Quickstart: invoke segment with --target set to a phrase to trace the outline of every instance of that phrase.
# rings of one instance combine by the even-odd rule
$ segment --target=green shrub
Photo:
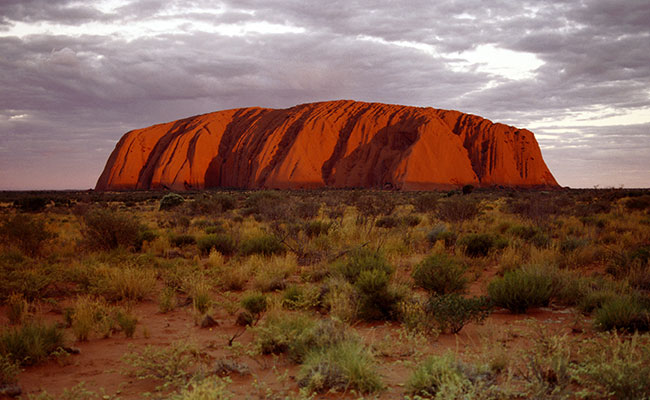
[[[445,224],[436,224],[427,234],[427,239],[430,244],[435,244],[438,240],[442,240],[445,242],[445,246],[448,247],[452,246],[456,242],[457,236],[455,232],[449,231]]]
[[[137,219],[131,215],[106,209],[96,209],[87,213],[82,220],[83,224],[82,233],[86,244],[90,249],[97,250],[111,250],[120,247],[128,248],[130,247],[134,248],[138,247],[141,231],[145,230]]]
[[[193,382],[179,394],[171,397],[170,400],[229,400],[235,398],[235,395],[227,389],[228,384],[231,382],[229,378],[221,378],[209,377],[197,382]]]
[[[231,255],[235,252],[236,248],[236,242],[230,235],[226,234],[211,234],[204,236],[200,237],[197,241],[197,246],[200,251],[202,255],[208,255],[213,248],[220,253],[224,255]]]
[[[297,377],[299,386],[304,387],[311,391],[320,392],[331,390],[342,391],[353,390],[365,393],[377,392],[383,388],[380,376],[377,371],[375,360],[369,351],[361,343],[354,341],[344,341],[335,345],[326,347],[320,350],[308,353]]]
[[[13,206],[19,208],[24,212],[40,212],[50,203],[50,199],[44,197],[36,196],[27,197],[20,199],[14,201]]]
[[[520,238],[525,240],[529,240],[531,239],[540,232],[538,228],[532,226],[524,225],[513,225],[507,229],[506,233]]]
[[[258,316],[262,313],[266,311],[267,307],[267,297],[261,293],[255,292],[245,295],[241,300],[241,304],[244,309],[253,315]]]
[[[4,354],[0,353],[0,389],[6,386],[15,384],[17,381],[17,377],[20,372],[19,364],[8,356]]]
[[[337,263],[333,266],[333,270],[340,274],[349,282],[354,284],[357,280],[361,272],[375,270],[383,271],[388,276],[392,275],[393,271],[392,267],[379,252],[377,252],[365,249],[359,249],[350,253],[347,257],[345,261]]]
[[[162,197],[160,201],[159,210],[163,211],[164,210],[169,210],[177,207],[183,204],[185,200],[181,195],[174,193],[169,193]]]
[[[3,222],[0,228],[0,238],[9,244],[14,245],[28,255],[33,256],[39,254],[44,244],[49,240],[57,236],[53,233],[48,231],[43,220],[29,215],[21,214],[17,214]]]
[[[383,216],[376,220],[375,225],[376,226],[382,228],[386,228],[388,229],[396,227],[399,225],[399,219],[393,216]]]
[[[255,345],[262,354],[278,354],[288,352],[296,354],[295,358],[301,358],[305,355],[294,346],[298,346],[301,337],[311,330],[317,324],[314,320],[303,314],[291,314],[287,315],[273,314],[265,318],[262,324],[254,328],[255,336]]]
[[[260,254],[267,256],[284,253],[285,250],[283,245],[276,236],[264,234],[244,240],[241,244],[240,249],[241,254],[246,255]]]
[[[25,257],[18,251],[10,251],[0,254],[0,300],[4,301],[14,294],[19,294],[23,296],[26,301],[31,302],[47,295],[50,285],[58,280],[54,270],[56,268],[45,263],[35,262]]]
[[[291,314],[283,316],[278,314],[273,314],[266,319],[261,326],[254,328],[256,338],[255,342],[257,347],[262,354],[275,354],[286,353],[289,359],[300,364],[310,352],[317,351],[334,345],[345,340],[355,340],[343,323],[332,320],[321,320],[317,321],[303,314]]]
[[[412,275],[416,285],[432,293],[444,295],[445,294],[465,291],[468,281],[464,276],[465,268],[455,259],[445,254],[435,254],[429,256],[415,266]]]
[[[100,299],[93,299],[89,297],[79,297],[73,308],[70,318],[70,323],[73,333],[78,341],[85,341],[89,339],[91,333],[96,333],[102,337],[109,337],[114,328],[115,322],[112,308]]]
[[[594,318],[594,323],[597,328],[603,330],[618,330],[632,332],[637,331],[644,332],[650,330],[650,312],[646,306],[636,297],[632,295],[619,295],[608,299],[596,310]]]
[[[431,212],[435,211],[440,196],[436,193],[426,193],[418,196],[414,198],[413,203],[415,207],[416,211],[423,213]]]
[[[589,240],[574,237],[570,236],[563,239],[560,243],[559,248],[560,252],[564,254],[569,253],[587,245]]]
[[[438,218],[444,221],[453,222],[457,223],[475,218],[479,212],[479,202],[467,196],[459,197],[456,196],[439,203],[437,214]]]
[[[178,247],[182,247],[190,245],[196,244],[196,239],[194,236],[186,234],[183,234],[179,235],[175,235],[171,237],[170,242],[173,246]]]
[[[122,356],[122,361],[132,368],[124,373],[141,380],[148,379],[162,380],[162,384],[156,388],[157,390],[170,389],[174,389],[182,387],[187,383],[192,374],[192,369],[200,360],[200,352],[194,345],[184,342],[177,342],[170,345],[160,346],[156,346],[148,345],[139,351],[133,351],[134,346],[129,346],[130,351]]]
[[[361,271],[354,284],[356,290],[358,295],[358,314],[360,318],[367,320],[379,320],[392,318],[395,314],[397,303],[401,300],[399,294],[389,286],[391,275],[379,269]]]
[[[496,306],[505,308],[514,313],[525,313],[529,307],[547,306],[553,293],[553,278],[547,274],[540,270],[522,270],[508,271],[503,277],[494,279],[488,286],[488,293],[490,298]]]
[[[361,318],[368,320],[391,318],[394,313],[400,295],[388,286],[393,273],[393,268],[380,253],[364,249],[360,249],[350,253],[346,260],[335,265],[333,269],[354,287],[357,297],[358,313]]]
[[[640,196],[631,198],[625,201],[625,207],[629,210],[639,210],[641,211],[650,208],[650,195]]]
[[[462,193],[465,195],[472,193],[473,189],[474,191],[474,186],[470,184],[469,184],[462,186]]]
[[[406,384],[407,392],[414,395],[424,398],[435,399],[454,399],[471,398],[466,396],[471,392],[472,383],[462,370],[462,364],[458,362],[450,352],[442,356],[429,357],[416,368],[408,379]]]
[[[135,332],[138,320],[136,317],[129,312],[122,310],[118,310],[115,317],[116,321],[120,328],[127,338],[132,338]]]
[[[304,231],[307,237],[311,238],[323,235],[327,235],[331,229],[332,223],[321,221],[311,221],[304,224]]]
[[[191,215],[200,215],[219,214],[234,209],[236,206],[236,200],[231,196],[225,193],[217,193],[213,195],[204,194],[193,201],[185,202],[184,207],[187,213]]]
[[[458,333],[467,323],[472,322],[480,323],[490,314],[491,308],[491,302],[485,297],[465,298],[457,294],[448,294],[443,296],[432,296],[427,303],[425,309],[428,315],[434,323],[437,330],[441,332],[450,333]]]
[[[645,337],[636,334],[631,337],[622,337],[615,334],[609,334],[581,343],[579,352],[581,360],[572,370],[573,379],[583,388],[578,394],[583,398],[642,399],[650,399],[650,344]]]
[[[160,312],[165,313],[173,310],[176,308],[177,304],[176,290],[172,287],[166,286],[160,294],[159,299],[159,306]]]
[[[496,237],[489,234],[471,234],[464,236],[459,240],[458,244],[462,247],[465,254],[471,257],[486,257],[492,249],[495,249],[507,247],[508,241],[500,237]]]
[[[409,227],[413,227],[417,226],[421,223],[422,219],[417,215],[410,214],[401,218],[400,222],[401,224]]]
[[[4,330],[0,333],[0,354],[22,365],[33,365],[42,361],[60,348],[64,346],[64,334],[62,330],[55,325],[47,325],[37,322],[22,325],[21,327],[11,328]]]
[[[12,293],[8,298],[6,302],[7,306],[7,316],[9,320],[10,324],[18,324],[22,322],[26,317],[28,312],[29,304],[24,298],[23,293]]]
[[[320,210],[320,204],[314,201],[304,200],[306,201],[301,201],[296,204],[294,208],[294,212],[297,217],[304,219],[308,219],[313,218],[317,216]]]

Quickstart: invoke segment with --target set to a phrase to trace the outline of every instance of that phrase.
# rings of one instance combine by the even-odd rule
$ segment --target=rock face
[[[129,132],[123,136],[112,153],[96,186],[96,190],[166,189],[185,190],[218,187],[241,188],[337,188],[356,187],[413,190],[447,189],[467,184],[477,186],[558,187],[557,183],[544,162],[538,145],[531,131],[492,122],[483,118],[454,111],[342,100],[299,105],[288,109],[240,108],[196,116]]]

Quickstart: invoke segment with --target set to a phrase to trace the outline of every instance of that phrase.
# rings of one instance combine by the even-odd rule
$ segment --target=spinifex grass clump
[[[344,341],[337,344],[315,351],[308,353],[297,377],[299,385],[311,391],[320,392],[331,390],[341,391],[353,390],[365,393],[380,391],[383,387],[374,358],[367,348],[357,341]]]
[[[38,322],[33,322],[21,326],[3,330],[0,334],[0,354],[9,359],[22,365],[33,365],[42,361],[55,351],[64,346],[64,332],[55,325],[48,325]]]
[[[531,307],[547,306],[553,294],[553,278],[541,269],[529,268],[506,272],[504,276],[495,279],[488,285],[488,293],[490,298],[496,306],[506,308],[514,313],[524,313]]]
[[[464,277],[465,268],[460,262],[454,258],[445,254],[434,254],[429,256],[415,266],[412,275],[416,285],[424,289],[433,294],[437,294],[442,295],[450,293],[464,292],[469,281]]]

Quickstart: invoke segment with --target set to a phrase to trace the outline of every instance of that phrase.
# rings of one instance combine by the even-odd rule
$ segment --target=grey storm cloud
[[[561,184],[573,186],[649,186],[650,148],[649,119],[590,123],[589,119],[650,113],[650,4],[647,0],[521,1],[352,1],[311,2],[286,0],[192,1],[133,1],[91,2],[44,0],[3,0],[0,9],[0,188],[91,188],[120,135],[131,129],[221,109],[245,106],[287,107],[300,103],[341,98],[456,109],[522,127],[533,126],[549,166]],[[528,70],[521,77],[493,68],[492,64]],[[526,56],[536,62],[528,67],[519,59],[508,60],[505,51]],[[598,174],[600,164],[625,172],[617,175]],[[562,121],[579,115],[584,124],[562,125]],[[479,60],[469,59],[474,52],[484,52]]]

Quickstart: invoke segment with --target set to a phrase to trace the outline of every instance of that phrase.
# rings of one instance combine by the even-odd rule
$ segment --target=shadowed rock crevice
[[[337,101],[305,104],[286,109],[245,108],[215,112],[129,132],[118,143],[97,183],[96,190],[160,189],[186,190],[216,187],[247,188],[387,187],[414,190],[444,189],[460,185],[531,187],[558,187],[557,183],[543,161],[541,152],[532,132],[456,111],[341,100]]]

